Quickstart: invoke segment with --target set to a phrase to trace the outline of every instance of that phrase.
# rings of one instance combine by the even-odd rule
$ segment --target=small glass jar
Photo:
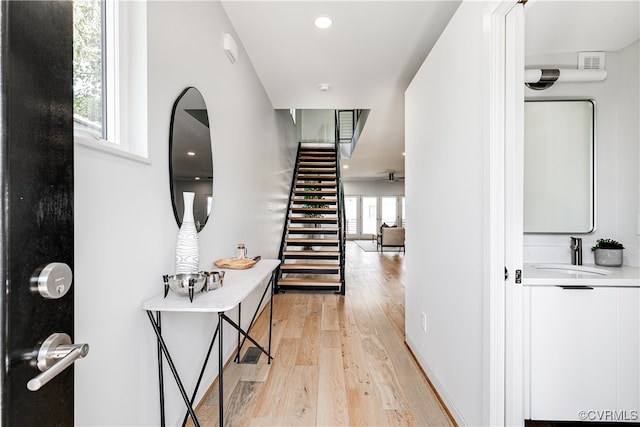
[[[237,251],[236,258],[239,259],[243,259],[246,257],[247,251],[244,243],[239,243],[237,247]]]

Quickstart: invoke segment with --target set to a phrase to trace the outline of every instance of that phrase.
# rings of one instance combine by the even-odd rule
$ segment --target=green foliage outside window
[[[73,48],[74,54],[73,62],[74,68],[73,82],[74,98],[74,117],[86,125],[92,124],[94,128],[102,129],[103,117],[103,52],[102,29],[102,5],[100,0],[74,0],[74,20]]]

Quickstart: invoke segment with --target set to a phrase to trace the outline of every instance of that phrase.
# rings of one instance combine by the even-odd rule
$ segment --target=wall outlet
[[[421,325],[424,332],[426,332],[427,326],[427,322],[426,315],[425,313],[421,313]]]

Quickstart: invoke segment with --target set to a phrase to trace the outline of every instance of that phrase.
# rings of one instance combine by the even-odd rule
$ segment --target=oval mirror
[[[213,159],[208,114],[204,100],[200,92],[195,87],[189,87],[182,92],[175,102],[173,108],[170,129],[169,154],[169,164],[171,195],[174,214],[179,227],[181,225],[184,211],[183,192],[195,192],[193,211],[196,228],[199,232],[206,223],[211,210],[213,198]]]

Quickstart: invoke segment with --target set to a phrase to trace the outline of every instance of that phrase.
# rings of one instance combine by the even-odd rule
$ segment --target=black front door
[[[33,278],[38,268],[53,263],[64,263],[73,269],[73,153],[72,90],[72,3],[67,1],[0,1],[0,136],[2,144],[0,154],[0,177],[2,188],[1,210],[0,271],[3,288],[0,294],[1,349],[3,368],[0,378],[0,422],[2,426],[73,426],[73,367],[68,368],[34,392],[27,389],[27,383],[41,372],[36,365],[37,354],[44,341],[54,333],[65,333],[73,340],[73,287],[66,293],[63,283],[68,277],[53,277],[54,289],[64,296],[45,298],[36,288]]]

